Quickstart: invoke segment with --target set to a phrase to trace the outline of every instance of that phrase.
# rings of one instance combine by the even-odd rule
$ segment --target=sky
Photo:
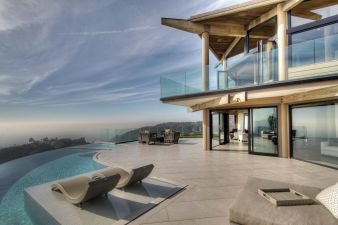
[[[72,128],[74,132],[84,126],[134,127],[172,121],[201,121],[201,113],[188,113],[185,108],[160,103],[160,77],[200,68],[201,54],[201,44],[198,36],[160,25],[161,17],[186,18],[198,13],[220,8],[245,1],[221,0],[210,1],[194,0],[43,0],[28,0],[22,1],[0,0],[0,136],[10,136],[36,134],[46,129],[62,131]]]

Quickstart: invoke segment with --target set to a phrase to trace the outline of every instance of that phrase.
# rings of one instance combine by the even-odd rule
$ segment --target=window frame
[[[304,159],[294,157],[294,149],[292,137],[292,133],[293,123],[292,125],[293,120],[292,111],[293,109],[302,108],[314,107],[319,106],[323,106],[332,105],[338,103],[338,100],[330,100],[326,101],[315,101],[307,103],[303,103],[291,104],[288,106],[289,121],[289,148],[290,146],[289,153],[289,157],[293,159],[309,163],[325,167],[333,169],[338,170],[338,168],[334,166],[332,166],[318,162],[318,163]]]
[[[294,34],[299,33],[310,30],[323,27],[329,25],[333,24],[338,23],[338,14],[333,16],[329,17],[319,20],[308,23],[294,27],[291,27],[291,9],[288,13],[288,25],[287,34],[290,35]]]
[[[338,24],[338,14],[333,16],[329,17],[319,20],[311,22],[301,25],[293,27],[291,27],[291,17],[292,17],[291,13],[292,9],[290,10],[289,10],[287,14],[288,20],[288,27],[287,31],[288,41],[288,46],[291,46],[293,42],[292,41],[292,35],[312,30],[314,29],[323,27],[334,24]],[[292,67],[292,48],[289,48],[288,55],[288,63],[289,67]]]

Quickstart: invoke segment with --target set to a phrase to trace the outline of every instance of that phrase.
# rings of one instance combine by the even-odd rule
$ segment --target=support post
[[[226,71],[227,69],[227,60],[225,57],[223,60],[222,66],[223,64],[223,68],[222,68],[224,72],[223,71],[224,79],[224,89],[227,89],[228,87],[228,72]]]
[[[288,25],[287,20],[287,14],[288,13],[283,10],[283,4],[281,3],[277,5],[277,35],[278,55],[278,69],[279,81],[286,80],[287,80],[287,67],[288,69],[287,60],[287,49],[288,45],[287,40],[287,29]]]
[[[204,92],[209,90],[209,33],[207,32],[203,32],[201,36],[202,40],[202,91]]]
[[[224,72],[227,68],[227,60],[228,59],[224,58],[222,64],[222,68]]]
[[[289,114],[288,105],[282,102],[279,108],[279,132],[278,136],[279,142],[279,156],[283,158],[289,158],[290,156],[289,152],[290,147],[289,138],[291,138],[289,134]]]
[[[203,112],[203,148],[205,151],[209,151],[210,149],[210,113],[209,109],[204,109]]]

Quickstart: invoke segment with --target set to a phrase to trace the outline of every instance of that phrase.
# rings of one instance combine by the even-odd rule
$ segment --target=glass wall
[[[329,166],[338,168],[338,103],[332,103],[324,105],[317,105],[297,107],[292,107],[292,143],[293,157],[299,159]]]
[[[224,144],[226,142],[225,137],[225,133],[227,133],[226,127],[224,126],[227,119],[227,115],[223,114],[225,113],[220,113],[219,116],[219,144]]]
[[[277,19],[278,18],[274,17],[273,18],[255,27],[249,31],[249,41],[248,52],[253,53],[255,53],[259,51],[259,46],[262,41],[266,43],[269,42],[274,42],[275,38],[275,36],[277,33]]]
[[[218,146],[221,143],[219,142],[220,136],[220,128],[219,117],[219,113],[217,112],[213,112],[212,115],[212,147]]]
[[[233,131],[232,132],[236,129],[236,118],[234,114],[230,114],[229,117],[229,131]]]
[[[313,0],[311,1],[305,1],[290,11],[291,19],[290,23],[291,27],[289,30],[290,38],[289,52],[290,54],[289,67],[295,67],[327,62],[338,59],[338,21],[337,17],[338,7],[337,1],[321,1]]]
[[[276,23],[277,25],[276,17],[273,18],[258,26],[249,31],[248,36],[248,42],[246,51],[244,55],[242,53],[237,59],[228,64],[228,67],[225,74],[227,77],[226,82],[229,88],[236,86],[241,86],[257,84],[270,82],[276,80],[277,75],[278,59],[277,48],[275,40],[276,32]]]
[[[337,23],[302,32],[296,33],[291,36],[292,45],[290,45],[291,59],[290,66],[294,67],[313,64],[318,63],[326,62],[338,59],[338,25]]]
[[[277,118],[277,107],[272,107],[270,108],[255,108],[251,109],[251,133],[251,146],[250,150],[252,154],[257,154],[278,155],[278,138],[277,140],[278,135],[277,131],[278,127]]]

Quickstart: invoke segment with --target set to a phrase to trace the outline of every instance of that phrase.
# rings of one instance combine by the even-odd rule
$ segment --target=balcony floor
[[[322,188],[333,184],[338,181],[338,171],[336,170],[292,159],[285,159],[272,157],[256,156],[242,152],[230,151],[202,151],[202,139],[182,139],[178,145],[152,145],[138,144],[137,142],[119,145],[111,151],[102,151],[97,156],[98,161],[112,165],[121,165],[125,167],[133,167],[149,163],[153,163],[155,166],[152,176],[164,178],[188,185],[187,189],[174,197],[168,200],[131,223],[132,224],[165,225],[224,225],[229,224],[228,217],[228,210],[231,204],[240,190],[244,185],[248,177],[257,177],[261,178],[308,185]]]

